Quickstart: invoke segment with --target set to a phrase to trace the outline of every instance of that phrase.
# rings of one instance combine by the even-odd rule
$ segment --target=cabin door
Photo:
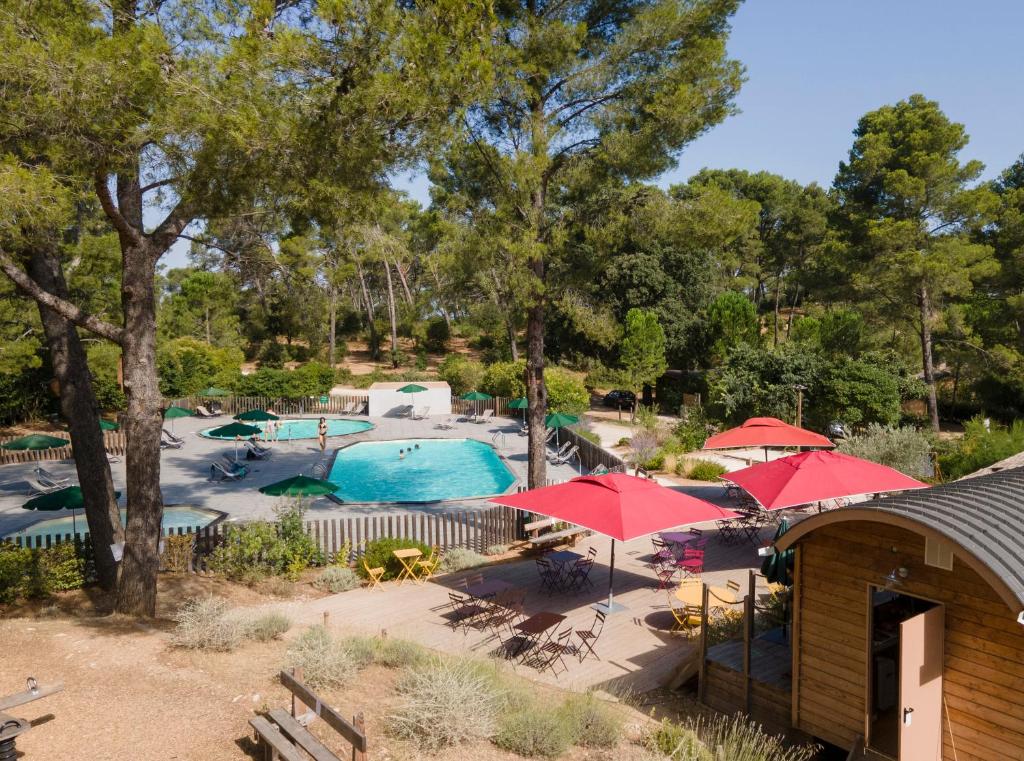
[[[899,761],[940,761],[942,754],[942,727],[944,606],[937,605],[900,623],[899,656]]]

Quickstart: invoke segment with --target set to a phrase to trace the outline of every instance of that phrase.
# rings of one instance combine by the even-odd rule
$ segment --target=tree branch
[[[75,324],[100,336],[119,344],[123,342],[123,329],[84,311],[72,303],[45,290],[12,260],[8,256],[6,252],[0,251],[0,269],[21,291],[41,304],[51,309]]]
[[[123,236],[136,245],[142,240],[142,233],[130,224],[120,212],[111,195],[107,181],[107,173],[102,166],[97,168],[94,177],[94,187],[102,208],[116,230]]]
[[[158,259],[177,240],[181,233],[195,217],[190,204],[181,200],[168,214],[165,218],[148,237],[155,247],[155,255]]]
[[[169,177],[148,184],[142,187],[140,191],[143,194],[164,186],[177,182],[181,178],[175,177]]]

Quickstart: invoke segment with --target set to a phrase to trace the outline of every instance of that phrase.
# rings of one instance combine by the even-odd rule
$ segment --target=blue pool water
[[[339,450],[328,478],[340,487],[335,496],[347,502],[423,502],[494,495],[505,492],[516,481],[515,477],[492,447],[482,442],[466,439],[409,439],[380,442],[360,442]],[[399,449],[410,450],[403,460],[399,458]]]
[[[71,534],[74,526],[80,534],[88,533],[86,520],[83,510],[77,510],[73,521],[71,514],[66,512],[59,518],[46,519],[35,523],[20,531],[9,534],[6,538],[32,538],[50,535],[62,535]],[[164,509],[162,527],[168,529],[205,527],[224,514],[217,511],[181,506],[171,506]],[[122,508],[121,513],[122,523],[126,518],[126,511]]]
[[[317,435],[318,418],[308,419],[284,419],[276,421],[279,427],[277,439],[281,441],[286,441],[302,439],[315,439]],[[327,418],[328,437],[347,435],[364,431],[374,428],[372,423],[366,421],[335,418]],[[234,437],[223,437],[211,436],[209,432],[220,426],[215,426],[200,432],[204,436],[210,438],[221,438],[232,441]],[[246,425],[253,425],[262,429],[267,425],[263,422],[251,423],[247,422]]]

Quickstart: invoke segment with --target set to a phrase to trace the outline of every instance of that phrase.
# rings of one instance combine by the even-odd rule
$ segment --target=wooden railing
[[[66,446],[43,450],[9,450],[0,448],[0,465],[18,463],[45,461],[56,461],[73,459],[73,450],[69,440]],[[126,451],[126,439],[124,433],[119,431],[103,431],[105,452],[112,455],[123,456]],[[5,436],[0,438],[0,444],[15,440],[20,436]]]
[[[272,409],[276,414],[284,416],[299,415],[343,414],[348,406],[353,403],[361,404],[368,400],[368,393],[355,391],[342,395],[331,395],[295,398],[255,396],[231,396],[214,398],[193,396],[164,399],[164,408],[172,405],[194,410],[199,406],[219,408],[223,414],[231,416],[253,409]],[[326,398],[326,402],[321,402],[320,398]]]

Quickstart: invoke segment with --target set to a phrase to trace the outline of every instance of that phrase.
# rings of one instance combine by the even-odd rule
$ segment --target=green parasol
[[[84,498],[80,486],[70,486],[62,489],[32,498],[22,505],[22,508],[27,510],[56,511],[67,509],[72,511],[73,525],[73,534],[77,534],[75,511],[84,507]],[[120,492],[115,492],[115,499],[120,498]]]
[[[234,416],[235,420],[241,421],[258,422],[275,421],[280,419],[279,416],[262,409],[252,409]]]
[[[558,437],[557,430],[563,427],[574,425],[579,423],[579,417],[577,416],[564,413],[555,412],[553,413],[548,413],[545,418],[545,428],[552,428],[556,430],[556,447],[558,444]]]
[[[189,417],[193,416],[193,412],[185,408],[177,406],[170,406],[163,413],[165,419],[171,420],[172,433],[174,429],[174,420],[178,418]]]
[[[398,392],[412,395],[412,403],[413,411],[415,408],[415,394],[418,393],[427,391],[428,389],[418,384],[412,383],[413,384],[408,384],[398,389]]]
[[[792,575],[794,563],[794,552],[791,548],[781,553],[777,552],[764,559],[761,568],[761,572],[769,583],[776,583],[790,586],[793,582]],[[789,523],[784,517],[780,522],[773,538],[773,545],[789,528]]]
[[[486,393],[473,390],[461,395],[460,399],[467,401],[478,401],[489,400],[493,398],[492,396]]]
[[[106,420],[101,418],[99,421],[99,426],[101,430],[108,431],[115,431],[119,430],[119,425],[115,422]]]
[[[247,438],[261,433],[261,429],[257,427],[238,422],[234,422],[211,430],[205,435],[212,437],[226,439],[231,438],[235,438],[235,459],[237,462],[238,456],[237,444],[240,438]]]
[[[231,392],[228,390],[211,386],[202,390],[197,394],[201,397],[223,397],[230,396]]]
[[[318,479],[303,475],[299,475],[259,488],[260,493],[275,496],[318,496],[332,493],[340,489],[337,485],[329,481]]]
[[[526,411],[529,405],[527,397],[520,397],[515,399],[510,400],[507,406],[510,409],[519,409],[523,410],[523,423],[526,424]]]
[[[60,438],[42,434],[30,434],[0,445],[2,448],[10,450],[31,450],[36,451],[56,448],[70,445],[69,439]]]

